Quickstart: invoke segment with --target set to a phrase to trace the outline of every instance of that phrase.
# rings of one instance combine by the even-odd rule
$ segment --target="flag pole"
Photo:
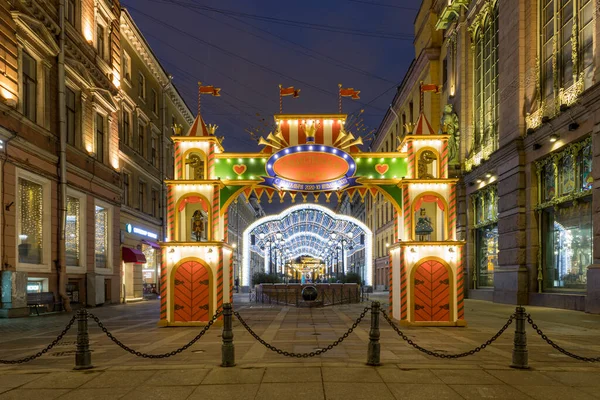
[[[419,112],[422,113],[423,113],[424,103],[424,96],[423,85],[423,81],[421,81],[420,84],[420,108]]]
[[[342,84],[340,83],[338,83],[338,102],[339,114],[343,113],[342,112],[342,99],[341,92]]]
[[[279,84],[279,113],[282,114],[283,107],[282,106],[282,94],[281,92],[282,86],[283,85]]]
[[[201,83],[199,80],[198,85],[198,98],[197,111],[197,115],[200,116],[201,110],[201,93],[200,86],[201,88]]]

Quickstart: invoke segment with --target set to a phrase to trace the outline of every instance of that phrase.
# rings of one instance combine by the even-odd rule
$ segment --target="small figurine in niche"
[[[425,208],[420,208],[420,215],[417,220],[416,226],[415,227],[415,231],[416,237],[418,241],[430,241],[431,233],[434,231],[431,220],[426,214]]]
[[[193,215],[192,218],[192,232],[195,237],[195,240],[198,241],[198,242],[202,240],[202,236],[204,229],[204,219],[202,214],[200,210],[196,210]]]
[[[187,164],[189,164],[193,172],[193,177],[192,179],[196,180],[200,180],[204,179],[204,162],[200,155],[195,154],[191,154],[185,162]]]

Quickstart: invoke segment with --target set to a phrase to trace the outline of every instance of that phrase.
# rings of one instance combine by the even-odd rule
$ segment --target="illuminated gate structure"
[[[420,115],[412,133],[404,137],[395,153],[362,153],[357,146],[363,143],[344,128],[346,114],[327,114],[293,115],[279,114],[275,116],[276,130],[258,142],[265,147],[258,153],[226,153],[215,133],[216,125],[207,125],[199,115],[186,135],[172,137],[175,144],[175,179],[166,181],[168,189],[168,225],[166,241],[161,243],[163,254],[161,274],[161,304],[160,325],[186,325],[205,324],[223,303],[232,301],[233,273],[232,249],[227,238],[227,211],[231,202],[243,193],[247,200],[253,193],[259,200],[282,201],[287,195],[294,202],[329,202],[334,194],[339,200],[344,192],[350,197],[382,194],[395,208],[394,242],[390,247],[390,313],[400,323],[445,326],[464,325],[463,294],[463,242],[456,240],[456,179],[448,179],[448,135],[434,133],[424,114]]]

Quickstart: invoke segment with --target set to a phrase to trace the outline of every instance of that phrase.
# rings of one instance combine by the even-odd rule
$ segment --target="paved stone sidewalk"
[[[527,326],[531,371],[509,369],[514,325],[494,344],[473,356],[457,360],[435,359],[410,347],[382,320],[381,331],[382,367],[365,367],[369,325],[368,314],[364,322],[341,344],[323,355],[306,359],[286,358],[268,350],[250,336],[238,322],[233,325],[237,367],[220,368],[220,328],[212,327],[200,341],[182,354],[167,359],[149,360],[130,355],[115,345],[90,321],[90,337],[94,370],[74,373],[75,328],[56,347],[41,358],[21,366],[0,366],[0,399],[116,399],[120,398],[185,399],[240,398],[247,399],[294,398],[329,399],[481,399],[490,398],[507,399],[600,399],[600,365],[576,361],[559,353],[545,343]],[[270,343],[288,351],[309,352],[326,346],[344,333],[368,303],[321,309],[299,309],[246,303],[247,295],[236,295],[235,307],[255,331]],[[185,344],[198,333],[199,328],[157,328],[158,301],[93,309],[114,335],[131,347],[144,352],[160,353],[170,351]],[[467,328],[402,328],[411,339],[428,349],[449,353],[466,351],[484,342],[504,324],[514,307],[467,300],[466,307]],[[530,307],[527,311],[552,339],[574,352],[589,356],[600,356],[600,316],[568,311]],[[0,320],[0,359],[13,359],[34,353],[53,340],[70,318],[66,314],[15,320]],[[383,300],[386,295],[374,296]]]

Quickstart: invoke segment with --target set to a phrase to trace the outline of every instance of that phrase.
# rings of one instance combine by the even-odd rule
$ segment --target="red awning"
[[[146,240],[142,240],[142,244],[143,243],[152,247],[152,248],[160,250],[161,247],[156,243],[151,241]]]
[[[122,258],[123,262],[130,263],[146,263],[147,261],[142,251],[135,249],[127,247],[123,247],[122,252]]]

